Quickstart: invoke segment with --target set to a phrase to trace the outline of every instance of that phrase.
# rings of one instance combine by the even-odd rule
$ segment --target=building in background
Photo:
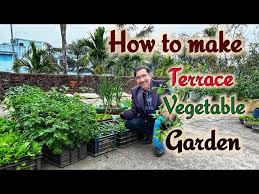
[[[12,70],[13,64],[13,63],[12,43],[4,43],[0,44],[0,71],[7,72],[15,72]],[[44,42],[31,40],[18,38],[14,38],[16,39],[13,39],[14,43],[14,51],[17,58],[18,59],[22,59],[24,55],[28,50],[30,47],[30,42],[34,42],[37,49],[44,49],[48,43]],[[59,65],[62,63],[62,52],[56,50],[53,54],[56,63]],[[77,71],[73,70],[72,72],[72,68],[68,68],[68,69],[67,73],[71,75],[75,75]],[[22,73],[28,73],[28,70],[24,67],[20,69],[21,74]],[[81,74],[85,75],[91,75],[91,73],[87,71]],[[69,53],[66,56],[71,57]]]
[[[12,43],[4,43],[0,44],[0,71],[9,72],[13,72],[12,67],[13,66]],[[14,44],[14,51],[16,55],[17,59],[21,59],[28,50],[30,45],[30,42],[33,41],[35,44],[36,48],[42,49],[43,47],[43,42],[37,41],[24,39],[16,38],[14,40],[13,38]],[[26,68],[22,68],[21,71],[22,73],[26,73],[27,72]]]

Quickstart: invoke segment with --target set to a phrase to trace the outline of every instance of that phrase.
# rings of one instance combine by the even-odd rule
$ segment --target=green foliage
[[[107,38],[104,37],[105,32],[105,28],[103,27],[98,27],[92,35],[90,32],[90,37],[87,39],[81,39],[80,42],[79,47],[87,47],[89,56],[88,61],[92,61],[91,62],[93,65],[93,69],[99,66],[101,67],[101,70],[104,66],[104,62],[108,56],[108,54],[106,48]],[[101,72],[97,72],[101,74],[104,72],[102,71]]]
[[[107,60],[107,68],[114,67],[114,71],[115,75],[124,76],[129,76],[133,75],[134,69],[135,67],[144,63],[145,59],[143,55],[134,55],[124,54],[126,55],[115,56]]]
[[[259,86],[258,88],[259,82],[258,78],[259,76],[259,71],[258,69],[250,73],[252,74],[246,75],[241,74],[237,77],[236,81],[237,83],[233,90],[236,92],[239,100],[246,99],[246,100],[251,99],[258,99],[259,97]]]
[[[114,95],[114,80],[110,78],[105,76],[106,77],[100,77],[100,79],[97,86],[98,94],[99,94],[101,99],[103,103],[106,107],[106,111],[110,109],[112,107],[112,103]]]
[[[121,101],[121,107],[127,107],[125,108],[130,109],[132,106],[132,100],[130,99],[125,99]]]
[[[110,122],[100,122],[98,125],[98,129],[95,134],[95,137],[99,137],[97,138],[112,134],[114,131],[114,123]]]
[[[179,65],[175,59],[171,56],[167,56],[165,57],[161,57],[160,63],[158,65],[155,69],[155,75],[158,76],[168,76],[168,72],[167,72],[170,67],[174,66]]]
[[[113,84],[112,89],[113,95],[113,99],[115,99],[116,106],[119,107],[120,107],[121,97],[122,99],[123,89],[124,85],[120,77],[118,76],[116,76],[115,75]]]
[[[122,119],[118,119],[114,126],[114,131],[119,132],[123,132],[129,130],[125,127],[125,123]]]
[[[99,122],[98,124],[98,128],[95,133],[95,137],[98,138],[108,135],[113,134],[115,132],[123,132],[129,130],[127,129],[126,128],[123,120],[119,119],[114,122],[115,121],[104,122],[106,121],[102,122]]]
[[[245,121],[259,121],[259,118],[256,118],[252,115],[240,115],[239,118]]]
[[[20,59],[16,60],[14,64],[13,69],[15,72],[19,72],[19,71],[21,67],[25,67],[28,68],[29,73],[58,73],[60,70],[57,64],[54,62],[53,57],[47,50],[39,49],[37,49],[34,42],[31,42],[30,45],[30,50],[24,55],[22,59]]]
[[[158,112],[161,112],[161,106],[159,110],[158,109],[155,115],[153,116],[157,119],[161,119],[161,115],[163,119],[162,121],[159,129],[157,129],[157,132],[155,136],[160,142],[162,142],[166,136],[169,129],[170,130],[172,128],[177,127],[181,127],[183,123],[182,123],[180,118],[176,115],[175,116],[173,119],[169,119],[164,116],[160,113]]]
[[[211,28],[206,28],[204,31],[205,35],[209,37],[213,37],[212,38],[216,36],[217,28],[215,27],[209,27]]]
[[[96,120],[99,121],[105,120],[112,119],[112,115],[108,114],[96,114]]]
[[[112,107],[113,107],[113,103],[115,100],[116,107],[120,107],[120,104],[123,92],[123,88],[124,84],[122,83],[121,78],[117,77],[112,78],[112,77],[103,76],[102,78],[101,76],[96,85],[97,94],[98,93],[103,103],[105,108],[105,112],[110,112]]]
[[[77,74],[78,75],[83,72],[87,70],[88,68],[90,57],[87,53],[87,49],[83,46],[82,47],[83,40],[79,39],[80,40],[74,41],[68,45],[68,53],[69,53],[71,58],[68,59],[73,63],[68,64],[70,65],[68,66],[72,68],[72,70],[76,70]]]
[[[63,85],[57,90],[62,93],[67,93],[67,92],[69,89],[70,88],[65,85]]]
[[[214,101],[218,100],[219,96],[223,94],[231,95],[229,94],[233,93],[233,89],[231,88],[198,88],[193,90],[199,97],[200,98],[207,96],[211,96],[212,97],[212,101]]]
[[[8,164],[20,162],[18,161],[24,158],[24,157],[35,158],[35,156],[41,152],[41,150],[42,146],[38,143],[37,142],[28,140],[25,136],[18,133],[13,132],[9,132],[9,133],[0,134],[0,166],[6,165]]]
[[[32,140],[36,140],[41,143],[46,145],[52,151],[57,154],[60,153],[63,147],[71,145],[78,144],[83,141],[89,141],[94,135],[97,127],[96,114],[95,108],[91,105],[88,105],[80,101],[79,97],[74,96],[72,97],[68,97],[63,94],[58,92],[54,89],[48,92],[44,92],[37,88],[33,93],[23,93],[15,95],[7,95],[8,101],[6,101],[7,108],[15,110],[10,113],[17,123],[16,128],[20,130],[25,136]]]
[[[14,96],[20,95],[33,94],[42,94],[42,90],[38,87],[34,86],[31,86],[23,84],[24,85],[14,87],[10,87],[6,92],[5,95],[9,97]]]
[[[0,117],[0,134],[2,134],[8,132],[14,132],[15,130],[15,122],[14,122],[10,120],[5,119]]]
[[[163,118],[162,124],[161,125],[163,130],[165,130],[173,127],[182,126],[183,123],[182,123],[180,118],[176,115],[171,119],[169,119],[164,115],[163,114],[163,104],[160,105],[158,111],[157,109],[153,115],[152,113],[153,118],[158,119],[162,116]]]
[[[245,124],[252,125],[259,126],[259,121],[258,120],[254,120],[252,121],[245,121]]]

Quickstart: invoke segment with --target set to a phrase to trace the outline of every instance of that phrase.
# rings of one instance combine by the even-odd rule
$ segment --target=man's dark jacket
[[[145,106],[143,94],[143,88],[140,86],[136,86],[131,90],[132,98],[132,108],[129,110],[123,112],[123,116],[124,116],[126,120],[130,120],[137,117],[146,118],[148,115],[147,110],[146,112]],[[152,91],[152,104],[154,108],[156,111],[161,104],[161,100],[160,97],[157,93],[152,90],[152,87],[158,87],[163,85],[164,83],[164,81],[156,81],[152,80],[151,82],[151,86],[150,87]]]

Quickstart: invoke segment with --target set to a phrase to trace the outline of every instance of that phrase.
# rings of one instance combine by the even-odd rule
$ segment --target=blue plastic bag
[[[153,144],[155,148],[163,148],[163,142],[160,142],[160,141],[157,136],[158,136],[160,132],[160,128],[161,124],[165,119],[163,116],[159,116],[155,121],[153,132],[153,143],[155,144]]]

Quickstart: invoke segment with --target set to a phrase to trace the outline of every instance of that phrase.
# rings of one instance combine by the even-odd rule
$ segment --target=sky
[[[20,38],[38,41],[46,42],[50,43],[53,47],[61,47],[61,39],[60,28],[59,24],[13,24],[13,28],[14,38]],[[151,36],[154,38],[159,37],[163,33],[176,33],[176,34],[180,33],[184,33],[191,34],[201,32],[210,25],[206,24],[167,24],[154,24],[154,31]],[[67,24],[67,44],[71,43],[71,42],[81,38],[86,38],[89,36],[89,32],[93,33],[98,26],[103,26],[107,29],[113,29],[116,25],[108,24]],[[5,42],[6,43],[10,43],[11,36],[10,33],[10,24],[0,24],[0,44]],[[246,32],[248,36],[252,36],[252,33],[255,26],[251,25]],[[145,25],[139,25],[140,28]]]

